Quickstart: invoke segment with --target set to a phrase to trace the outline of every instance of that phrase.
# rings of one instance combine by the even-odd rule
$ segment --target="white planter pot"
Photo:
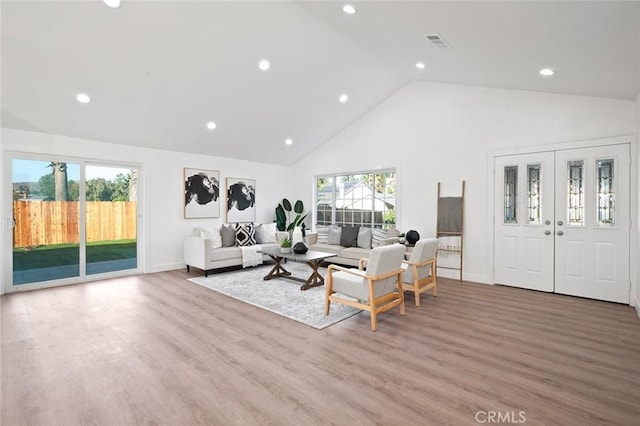
[[[290,253],[292,252],[292,248],[290,247],[281,247],[281,253]]]

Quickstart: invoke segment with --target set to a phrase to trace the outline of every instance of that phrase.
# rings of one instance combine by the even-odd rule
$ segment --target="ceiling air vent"
[[[427,35],[425,36],[427,40],[431,42],[436,48],[449,48],[449,46],[447,43],[440,35],[436,34],[430,34],[432,35]]]

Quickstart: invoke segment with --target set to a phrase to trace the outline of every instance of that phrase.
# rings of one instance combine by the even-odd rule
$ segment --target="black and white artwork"
[[[230,223],[255,222],[255,180],[251,179],[233,178],[227,178],[227,222]]]
[[[188,219],[191,218],[216,218],[220,216],[220,194],[219,171],[196,169],[184,168],[184,217]]]

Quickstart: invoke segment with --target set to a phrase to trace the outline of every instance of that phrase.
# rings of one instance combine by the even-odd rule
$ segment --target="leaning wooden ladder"
[[[462,184],[462,195],[459,197],[441,197],[440,182],[438,182],[437,187],[438,204],[437,205],[437,221],[436,238],[446,237],[449,241],[454,239],[455,243],[442,245],[438,250],[438,257],[444,253],[457,255],[459,258],[458,266],[440,266],[440,261],[438,260],[438,268],[444,269],[459,270],[459,280],[462,281],[463,271],[463,233],[465,181],[463,179]]]

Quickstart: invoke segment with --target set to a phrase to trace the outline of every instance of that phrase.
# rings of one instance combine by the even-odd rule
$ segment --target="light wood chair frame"
[[[403,260],[403,263],[408,265],[407,269],[411,268],[413,280],[412,284],[403,283],[403,289],[406,291],[413,291],[415,295],[415,302],[416,306],[420,306],[420,295],[428,290],[432,290],[432,295],[437,298],[437,254],[436,257],[420,262],[412,262],[408,260]],[[430,264],[430,274],[422,279],[418,279],[418,269],[426,266]]]
[[[335,302],[354,307],[369,312],[371,321],[371,331],[377,331],[377,314],[384,312],[396,306],[400,306],[400,314],[405,315],[404,293],[402,285],[402,278],[403,270],[399,269],[380,275],[369,275],[363,274],[365,263],[369,260],[363,257],[359,262],[359,266],[358,270],[347,268],[332,264],[328,267],[327,276],[325,283],[326,288],[325,309],[325,314],[329,315],[330,303]],[[368,302],[349,300],[335,295],[332,289],[333,282],[332,271],[342,271],[362,278],[367,280],[368,290]],[[398,291],[385,294],[377,298],[374,297],[374,282],[388,278],[395,275],[397,276],[396,280]]]

